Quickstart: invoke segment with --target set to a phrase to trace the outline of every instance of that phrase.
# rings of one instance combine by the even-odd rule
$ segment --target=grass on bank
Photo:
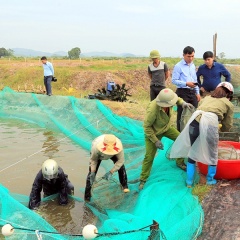
[[[193,188],[192,190],[192,194],[197,196],[200,203],[202,202],[207,195],[211,190],[214,187],[204,184],[196,184]]]
[[[147,66],[151,61],[147,58],[125,58],[117,59],[113,58],[108,59],[100,58],[97,59],[93,58],[85,58],[77,60],[71,60],[48,58],[53,63],[55,70],[55,74],[59,81],[55,85],[55,89],[60,90],[64,87],[68,89],[78,73],[86,73],[84,74],[92,73],[101,75],[103,73],[125,73],[138,70],[147,73]],[[20,84],[21,86],[26,85],[33,86],[43,85],[43,76],[42,64],[40,60],[35,58],[26,58],[8,59],[0,58],[0,88],[8,86],[16,90]],[[235,67],[228,67],[232,75],[232,81],[235,86],[239,82],[240,74],[239,68]],[[172,70],[174,66],[181,58],[162,58],[162,61],[166,62],[170,70]],[[228,63],[240,63],[240,59],[236,59],[233,61],[223,59],[222,61]],[[203,59],[195,59],[194,62],[196,66],[203,64]],[[130,75],[131,78],[134,78],[134,75]]]

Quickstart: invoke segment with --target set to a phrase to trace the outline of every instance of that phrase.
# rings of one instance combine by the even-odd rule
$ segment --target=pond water
[[[218,158],[224,160],[239,160],[240,158],[240,150],[236,150],[235,148],[231,147],[220,147],[218,150]]]
[[[88,172],[89,158],[89,153],[69,139],[65,135],[41,128],[33,124],[22,122],[18,120],[2,120],[1,118],[0,123],[0,183],[10,190],[10,192],[29,196],[34,179],[40,169],[42,164],[46,159],[51,158],[57,161],[64,171],[69,177],[75,188],[75,196],[83,199],[83,193],[85,186],[85,180]],[[93,220],[93,215],[86,205],[82,202],[71,200],[67,206],[58,206],[55,200],[43,203],[39,210],[41,215],[60,232],[82,233],[80,228]],[[105,170],[100,167],[99,174],[104,174]]]

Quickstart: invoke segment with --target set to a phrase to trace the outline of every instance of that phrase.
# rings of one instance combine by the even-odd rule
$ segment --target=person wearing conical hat
[[[150,175],[154,158],[156,153],[157,149],[163,150],[163,145],[161,141],[162,137],[167,137],[172,140],[175,140],[178,136],[180,134],[178,130],[171,126],[171,118],[173,114],[173,106],[176,104],[181,106],[184,108],[190,108],[194,107],[191,104],[187,103],[180,98],[169,88],[164,88],[166,89],[161,90],[156,99],[150,102],[147,111],[144,121],[145,142],[146,148],[146,152],[145,157],[142,164],[142,173],[141,171],[139,190],[143,189],[145,183]],[[183,158],[178,158],[180,159],[176,159],[177,166],[183,170],[186,170],[186,166]]]
[[[148,75],[151,80],[150,87],[150,97],[151,101],[155,99],[161,90],[165,88],[166,84],[165,82],[169,77],[169,71],[168,67],[166,63],[160,60],[160,54],[158,50],[153,50],[150,52],[150,56],[149,56],[152,61],[152,62],[148,67]]]
[[[102,178],[106,180],[110,180],[114,172],[118,171],[119,180],[125,193],[129,192],[127,180],[127,175],[124,164],[124,153],[122,144],[120,140],[115,135],[109,134],[104,134],[94,139],[92,143],[90,161],[89,171],[86,182],[85,195],[84,197],[85,201],[90,201],[91,197],[91,188],[95,179],[97,173],[102,160],[107,160],[111,159],[113,161],[114,165],[110,171],[105,174]]]

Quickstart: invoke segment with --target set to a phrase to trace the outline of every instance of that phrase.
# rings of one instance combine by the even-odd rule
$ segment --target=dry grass
[[[205,184],[197,184],[197,186],[196,184],[192,190],[192,194],[197,196],[199,200],[200,204],[201,203],[208,193],[211,191],[212,188],[213,187]]]

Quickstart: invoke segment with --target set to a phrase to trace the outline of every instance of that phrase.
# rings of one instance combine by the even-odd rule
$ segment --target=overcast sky
[[[225,52],[227,58],[240,58],[240,32],[239,28],[240,20],[240,0],[153,0],[149,1],[145,0],[84,0],[43,0],[39,1],[33,0],[0,0],[0,47],[11,48],[19,47],[49,52],[62,51],[67,51],[74,47],[80,47],[82,52],[101,51],[105,51],[117,53],[128,53],[148,55],[152,49],[158,49],[162,56],[181,56],[183,48],[188,45],[195,47],[196,57],[202,57],[203,51],[212,50],[212,38],[214,33],[218,32],[217,52]]]

